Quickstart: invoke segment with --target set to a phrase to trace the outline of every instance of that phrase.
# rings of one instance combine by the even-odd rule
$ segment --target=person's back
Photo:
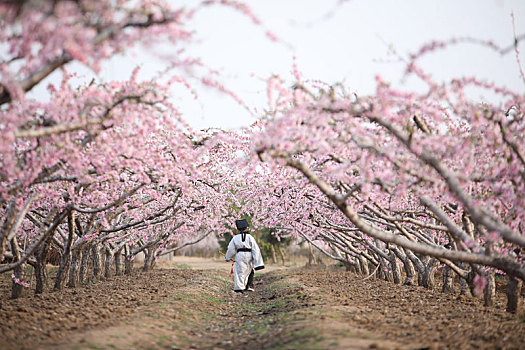
[[[249,233],[247,229],[248,227],[246,220],[237,220],[236,225],[240,232],[233,237],[228,246],[228,249],[225,256],[225,260],[229,261],[235,256],[234,271],[234,291],[241,292],[245,290],[252,291],[254,290],[253,278],[255,270],[264,269],[264,264],[260,250],[260,249],[255,239]]]

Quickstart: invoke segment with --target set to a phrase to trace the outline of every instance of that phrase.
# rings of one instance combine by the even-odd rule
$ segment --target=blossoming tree
[[[451,270],[470,283],[472,289],[485,290],[486,305],[493,304],[495,271],[506,273],[510,280],[509,310],[515,310],[521,281],[525,280],[525,266],[521,252],[525,245],[523,230],[525,178],[523,96],[507,89],[472,78],[463,78],[441,83],[434,82],[429,75],[417,67],[417,54],[408,65],[408,73],[418,75],[427,85],[427,90],[420,92],[405,91],[391,87],[378,76],[376,93],[370,96],[359,96],[347,92],[344,86],[330,86],[304,80],[296,70],[296,84],[290,89],[275,76],[269,83],[270,108],[263,122],[262,131],[254,140],[254,153],[277,170],[283,165],[296,169],[306,180],[285,184],[280,191],[294,193],[294,202],[317,207],[302,213],[315,231],[305,231],[305,223],[286,222],[296,231],[308,232],[311,238],[318,237],[332,244],[339,258],[356,267],[362,266],[358,257],[368,256],[368,260],[399,280],[395,258],[402,260],[409,278],[415,266],[423,277],[421,284],[432,285],[432,267],[438,262],[447,265],[446,284],[451,284]],[[493,102],[473,100],[466,91],[471,87],[484,90],[493,96]],[[333,217],[335,208],[340,217]]]
[[[13,271],[13,297],[19,296],[25,285],[24,267],[27,262],[35,267],[37,292],[42,292],[47,280],[46,262],[51,249],[59,250],[60,264],[53,288],[62,288],[66,279],[71,287],[86,279],[89,260],[94,277],[110,275],[113,261],[116,273],[121,273],[121,258],[124,257],[128,273],[133,258],[141,251],[146,255],[145,268],[150,268],[158,255],[167,252],[174,237],[187,237],[185,244],[197,241],[195,234],[214,232],[222,228],[219,204],[209,200],[212,189],[204,184],[210,173],[204,172],[206,148],[196,147],[193,140],[200,136],[184,122],[175,106],[170,103],[170,87],[180,83],[188,85],[184,77],[174,73],[161,81],[139,81],[137,69],[127,82],[93,83],[75,88],[65,65],[74,60],[97,72],[105,60],[135,45],[150,45],[158,41],[169,41],[176,47],[192,38],[185,24],[200,7],[214,2],[198,3],[193,9],[173,8],[165,1],[22,1],[2,3],[1,16],[0,41],[6,44],[6,54],[1,62],[0,101],[0,218],[0,258],[5,264],[0,268],[1,272]],[[41,101],[28,98],[26,93],[60,68],[64,74],[60,85],[49,85],[50,101]],[[178,52],[171,63],[186,68],[198,63]],[[248,9],[235,3],[226,3],[249,15]],[[202,78],[204,84],[213,85],[213,80]]]

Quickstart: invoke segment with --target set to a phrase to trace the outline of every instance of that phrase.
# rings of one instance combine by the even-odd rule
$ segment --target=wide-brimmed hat
[[[243,219],[239,220],[236,220],[235,223],[238,230],[241,230],[245,228],[249,227],[247,220]]]

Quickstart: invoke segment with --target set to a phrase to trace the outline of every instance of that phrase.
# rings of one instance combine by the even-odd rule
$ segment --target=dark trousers
[[[254,287],[254,271],[252,268],[252,270],[248,278],[248,279],[247,283],[246,288],[250,287]]]

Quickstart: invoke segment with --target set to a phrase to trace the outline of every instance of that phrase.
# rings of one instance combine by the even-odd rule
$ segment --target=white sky
[[[515,14],[517,35],[525,33],[525,0],[346,0],[338,6],[339,0],[252,0],[247,2],[263,23],[264,28],[252,24],[248,18],[229,8],[214,6],[203,10],[196,15],[192,24],[196,31],[196,40],[188,49],[189,54],[200,57],[206,65],[221,72],[224,85],[236,92],[250,105],[263,111],[266,101],[266,91],[263,79],[275,73],[289,80],[294,55],[304,78],[317,79],[330,83],[344,81],[346,86],[361,95],[371,93],[375,87],[374,76],[380,74],[385,79],[399,85],[406,84],[411,88],[417,88],[417,81],[400,82],[404,67],[391,52],[392,47],[404,58],[432,39],[446,40],[450,38],[467,36],[494,41],[502,46],[509,46],[513,40],[511,12]],[[420,64],[437,79],[448,79],[455,76],[477,76],[525,93],[525,84],[520,79],[514,52],[502,56],[488,49],[469,44],[463,44],[425,57]],[[196,102],[190,94],[180,88],[173,91],[174,99],[188,122],[196,128],[216,127],[226,129],[247,126],[255,120],[247,111],[230,98],[213,90],[197,86],[199,98]],[[139,51],[133,56],[114,58],[108,62],[98,76],[100,80],[125,80],[136,65],[142,65],[142,78],[150,77],[163,68],[163,63],[148,53]],[[71,71],[78,70],[88,82],[93,75],[75,63],[67,68]],[[279,36],[284,43],[275,43],[265,37],[265,27]],[[172,54],[167,46],[160,48],[159,54]],[[43,86],[39,86],[33,94],[44,95]],[[525,41],[519,46],[525,53]],[[57,77],[53,76],[47,80],[56,81]],[[525,54],[520,57],[525,65]]]

